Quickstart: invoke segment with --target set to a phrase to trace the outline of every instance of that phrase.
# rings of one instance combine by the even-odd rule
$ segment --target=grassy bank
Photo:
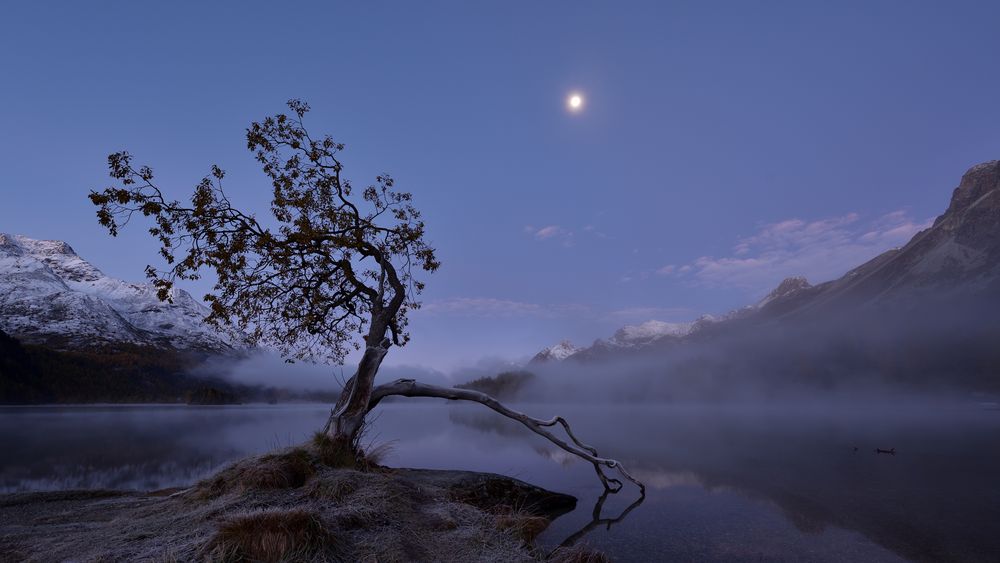
[[[355,456],[320,438],[308,444],[240,461],[188,489],[150,492],[78,491],[0,495],[0,552],[17,561],[75,560],[80,561],[410,561],[605,561],[604,557],[581,548],[545,554],[533,542],[555,517],[575,507],[575,499],[502,476],[472,472],[393,469],[380,466],[375,459]]]

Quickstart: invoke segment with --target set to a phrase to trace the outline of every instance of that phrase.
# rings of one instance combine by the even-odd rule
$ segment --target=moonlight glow
[[[576,112],[581,110],[583,106],[584,101],[582,95],[578,93],[572,93],[567,100],[567,104],[569,111]]]

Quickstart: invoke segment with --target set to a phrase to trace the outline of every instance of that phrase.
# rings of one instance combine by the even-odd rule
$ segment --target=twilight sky
[[[5,4],[0,22],[0,231],[63,240],[111,276],[140,281],[157,248],[142,228],[131,228],[113,240],[98,227],[86,193],[107,184],[105,155],[126,148],[155,169],[162,186],[184,199],[213,162],[227,170],[228,191],[237,205],[266,214],[270,188],[245,148],[244,131],[250,121],[284,110],[284,100],[298,96],[313,105],[309,126],[345,142],[346,175],[360,186],[385,170],[414,195],[444,266],[428,280],[424,309],[412,316],[413,343],[390,354],[386,362],[450,369],[491,357],[516,359],[565,338],[584,345],[624,324],[650,320],[681,321],[755,302],[787,275],[804,275],[814,282],[832,278],[884,250],[901,244],[944,208],[963,171],[975,163],[1000,158],[1000,2],[879,2],[322,2],[254,3],[25,2]],[[583,111],[565,111],[571,91],[584,93]],[[207,287],[188,285],[199,296]]]

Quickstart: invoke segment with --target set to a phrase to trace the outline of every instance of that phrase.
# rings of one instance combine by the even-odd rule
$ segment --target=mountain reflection
[[[895,409],[812,405],[786,408],[528,404],[517,407],[536,416],[564,415],[579,437],[607,455],[621,460],[647,487],[646,498],[636,503],[638,489],[628,486],[619,494],[602,497],[591,466],[564,454],[515,423],[481,408],[411,401],[382,407],[369,435],[374,443],[392,443],[389,466],[491,471],[579,497],[577,510],[556,520],[540,538],[546,549],[578,542],[589,544],[621,560],[793,561],[797,560],[936,561],[992,560],[1000,550],[1000,448],[1000,411],[969,407],[922,406]],[[0,409],[0,488],[7,491],[77,488],[156,489],[186,485],[241,457],[304,441],[323,421],[328,411],[325,405],[225,407],[37,407]],[[875,448],[896,448],[896,456],[875,454]]]
[[[858,531],[871,540],[910,560],[933,561],[988,559],[1000,549],[997,524],[1000,513],[1000,495],[994,477],[1000,473],[1000,415],[977,407],[918,406],[911,409],[819,408],[707,407],[632,408],[621,406],[609,410],[629,415],[614,417],[614,427],[579,415],[574,419],[580,434],[629,466],[655,497],[674,487],[696,487],[710,494],[731,492],[775,506],[797,530],[815,536],[832,527]],[[516,435],[508,421],[478,414],[464,413],[450,417],[454,422],[501,436]],[[549,448],[535,448],[544,457],[563,463]],[[897,448],[896,456],[875,454],[879,448]],[[565,412],[567,407],[553,406],[544,410]]]

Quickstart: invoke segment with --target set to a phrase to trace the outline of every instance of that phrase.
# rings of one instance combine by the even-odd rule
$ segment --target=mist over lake
[[[576,420],[576,430],[595,446],[624,462],[649,488],[645,499],[616,524],[595,526],[578,539],[622,560],[796,561],[895,560],[944,561],[990,560],[1000,549],[1000,450],[1000,412],[995,406],[961,403],[904,406],[786,405],[574,405],[530,403],[517,407],[540,417],[558,413]],[[247,405],[222,407],[150,406],[13,407],[0,409],[0,486],[4,492],[87,488],[147,490],[187,486],[237,459],[305,441],[329,414],[326,405]],[[388,444],[387,466],[498,472],[580,498],[576,510],[555,520],[539,541],[552,549],[587,526],[601,491],[590,466],[535,437],[523,427],[476,406],[441,405],[439,401],[416,400],[382,406],[364,440],[370,445]],[[600,518],[614,520],[639,496],[628,490],[605,501]],[[876,448],[895,449],[895,455],[875,453]]]

